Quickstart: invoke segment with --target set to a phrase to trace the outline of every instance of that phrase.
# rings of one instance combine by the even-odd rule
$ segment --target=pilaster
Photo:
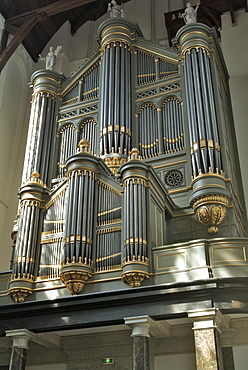
[[[223,363],[221,350],[220,345],[220,340],[219,336],[220,332],[220,325],[222,314],[216,309],[205,309],[207,310],[196,311],[192,311],[188,312],[188,316],[193,322],[193,326],[195,345],[196,362],[197,370],[203,370],[207,369],[218,370],[223,370]]]

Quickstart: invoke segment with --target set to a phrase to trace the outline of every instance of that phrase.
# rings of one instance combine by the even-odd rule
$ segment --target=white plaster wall
[[[31,366],[26,366],[26,370],[65,370],[67,369],[67,365],[65,364],[45,364],[47,365]]]
[[[230,88],[235,126],[238,149],[238,154],[239,154],[242,178],[246,203],[246,208],[248,211],[248,171],[247,160],[248,120],[247,116],[248,88],[248,42],[247,38],[248,30],[248,14],[243,10],[235,13],[236,26],[232,28],[231,23],[230,14],[225,14],[222,18],[222,30],[221,34],[222,40],[222,48],[227,67],[230,77]]]
[[[0,256],[0,271],[9,269],[9,264],[11,253],[11,247],[12,241],[10,236],[17,210],[18,201],[17,196],[17,190],[20,184],[22,171],[22,166],[24,155],[29,113],[30,92],[27,86],[33,66],[33,64],[24,48],[20,46],[4,68],[0,76],[0,173]],[[0,17],[0,33],[3,26],[3,19]]]
[[[235,370],[247,370],[248,356],[248,346],[241,346],[237,347],[233,347],[234,362],[235,366]]]
[[[194,353],[190,354],[180,354],[174,355],[160,356],[156,356],[154,359],[154,370],[170,370],[175,369],[192,370],[196,370],[195,355]]]

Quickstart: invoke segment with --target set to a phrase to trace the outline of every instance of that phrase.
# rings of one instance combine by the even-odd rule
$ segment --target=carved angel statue
[[[48,53],[46,57],[41,57],[41,55],[39,55],[39,60],[44,61],[46,64],[46,69],[49,70],[54,70],[54,68],[56,64],[56,57],[59,53],[62,48],[62,46],[57,46],[56,50],[55,48],[55,51],[53,47],[50,47],[50,51]]]
[[[197,11],[199,7],[199,4],[197,5],[195,9],[192,7],[191,3],[188,2],[186,5],[186,7],[185,11],[182,15],[186,24],[196,23],[197,21]]]
[[[115,0],[111,0],[110,4],[109,2],[108,5],[108,12],[110,13],[110,17],[112,18],[116,17],[120,17],[124,18],[125,16],[124,10],[122,9],[120,5],[119,6]]]

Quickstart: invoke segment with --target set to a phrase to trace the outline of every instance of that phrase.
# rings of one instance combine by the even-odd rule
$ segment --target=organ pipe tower
[[[32,79],[33,96],[22,184],[19,191],[20,202],[17,221],[13,235],[15,243],[9,294],[17,302],[34,299],[32,293],[41,298],[44,291],[52,286],[58,295],[84,294],[153,285],[223,277],[230,272],[233,276],[245,273],[248,267],[245,259],[246,215],[243,206],[243,195],[238,162],[235,155],[236,147],[228,85],[228,76],[215,31],[202,24],[189,24],[178,30],[172,49],[144,39],[139,26],[124,18],[116,16],[102,23],[98,30],[99,49],[67,78],[54,71],[42,70],[34,72]],[[232,251],[233,259],[225,268],[226,251]],[[242,273],[235,268],[236,259],[243,261]]]

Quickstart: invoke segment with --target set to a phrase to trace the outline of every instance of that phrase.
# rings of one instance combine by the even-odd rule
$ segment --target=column
[[[134,62],[133,51],[133,41],[136,36],[142,36],[138,26],[124,18],[115,17],[103,22],[98,29],[98,40],[101,45],[102,55],[100,70],[100,97],[99,104],[101,113],[99,117],[100,135],[100,156],[110,168],[113,173],[117,176],[118,169],[122,164],[126,162],[128,154],[131,149],[132,125],[133,118],[132,113],[133,106],[132,97],[133,92],[132,89],[133,75],[132,66]]]
[[[10,361],[9,370],[24,370],[25,366],[29,339],[36,343],[44,347],[51,345],[54,347],[60,346],[60,337],[54,334],[48,333],[44,333],[36,334],[26,329],[15,329],[13,330],[9,330],[5,332],[7,337],[13,340],[11,357]]]
[[[221,319],[222,314],[218,310],[213,308],[213,309],[200,310],[188,312],[188,317],[192,319],[193,323],[193,327],[195,344],[196,364],[197,370],[203,370],[207,369],[218,370],[223,370],[223,363],[221,350],[219,341],[220,327],[219,327]]]
[[[123,261],[122,259],[123,272],[121,276],[122,280],[130,285],[130,287],[139,287],[144,279],[149,278],[148,240],[147,229],[147,196],[146,192],[147,184],[147,166],[140,160],[139,151],[135,148],[133,148],[130,156],[130,160],[120,168],[120,177],[122,180],[124,192],[123,201]]]
[[[93,268],[93,260],[94,208],[95,188],[97,168],[98,164],[97,160],[91,153],[90,148],[90,144],[86,139],[82,139],[78,145],[78,152],[73,156],[69,157],[66,163],[68,182],[68,193],[65,222],[64,241],[64,258],[61,264],[60,278],[64,283],[71,294],[79,294],[82,290],[86,281],[92,276]]]
[[[125,324],[132,328],[133,346],[133,370],[149,370],[149,328],[153,321],[149,316],[145,315],[143,316],[139,316],[135,317],[125,318]]]
[[[52,178],[54,174],[52,172],[51,160],[54,154],[54,149],[57,123],[56,125],[56,119],[59,103],[60,105],[60,89],[64,76],[54,71],[46,70],[38,70],[32,76],[31,81],[31,85],[33,89],[29,127],[23,171],[22,182],[24,182],[31,177],[33,172],[38,172],[42,181],[49,186]]]
[[[39,228],[43,204],[48,191],[46,185],[41,181],[37,172],[34,172],[31,176],[31,178],[22,185],[19,190],[20,208],[18,219],[17,232],[14,257],[10,281],[8,294],[14,299],[16,303],[20,303],[24,301],[27,296],[33,292],[33,284],[35,281],[37,261],[39,260]]]
[[[33,333],[25,329],[18,329],[14,330],[6,331],[6,336],[12,338],[13,340],[11,357],[10,361],[9,370],[24,370],[25,368],[28,345],[29,340],[35,336]]]
[[[176,42],[179,49],[181,64],[181,69],[184,80],[185,90],[185,105],[186,109],[189,133],[193,180],[191,184],[193,190],[190,199],[190,204],[194,211],[197,219],[200,223],[208,228],[208,233],[212,235],[218,233],[218,227],[225,219],[231,197],[226,184],[223,162],[223,158],[227,163],[231,160],[226,158],[229,149],[221,151],[219,130],[222,128],[222,122],[218,117],[219,105],[218,96],[216,88],[216,79],[213,66],[217,63],[218,58],[222,59],[221,51],[216,40],[216,36],[210,28],[202,24],[198,23],[193,25],[186,25],[179,30],[176,37]],[[227,78],[225,66],[220,64],[220,72],[223,78]]]

